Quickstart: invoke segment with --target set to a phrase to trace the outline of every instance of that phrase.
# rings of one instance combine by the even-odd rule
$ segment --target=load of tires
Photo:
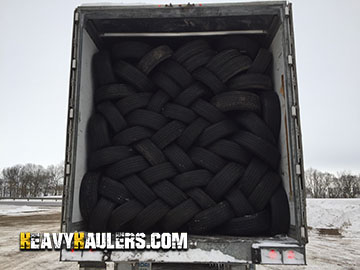
[[[257,42],[241,36],[233,37],[228,36],[214,41],[192,40],[174,48],[164,44],[155,45],[137,41],[120,42],[109,49],[99,51],[93,58],[93,74],[96,86],[94,92],[94,110],[87,126],[88,145],[87,172],[82,179],[80,193],[80,210],[88,231],[102,232],[109,231],[149,232],[158,231],[185,231],[193,234],[247,236],[286,234],[289,228],[289,209],[287,196],[282,184],[282,179],[278,172],[280,154],[278,145],[281,117],[279,97],[273,89],[271,77],[272,55],[267,49],[261,48]]]

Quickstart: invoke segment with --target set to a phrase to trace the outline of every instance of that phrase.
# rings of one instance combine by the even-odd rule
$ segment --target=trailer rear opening
[[[129,262],[149,260],[159,263],[218,263],[241,264],[255,263],[272,264],[304,264],[307,238],[301,136],[297,90],[295,53],[291,12],[291,6],[283,2],[171,6],[82,6],[75,10],[70,85],[65,188],[63,204],[62,230],[68,232],[87,230],[94,231],[172,231],[181,230],[189,232],[190,248],[179,257],[170,252],[133,251],[129,252],[113,251],[106,254],[106,261]],[[254,166],[254,173],[261,171],[261,163],[265,163],[267,172],[262,174],[263,184],[258,183],[246,193],[247,187],[238,187],[255,212],[242,209],[233,212],[234,205],[241,205],[234,187],[250,165]],[[99,176],[98,207],[80,203],[87,199],[82,192],[84,181],[98,177],[94,171],[106,176],[105,180]],[[104,254],[100,250],[89,254],[62,251],[61,259],[65,261],[104,261]],[[116,216],[113,212],[126,202],[134,211],[132,222],[118,226],[123,214]],[[254,230],[255,223],[245,230],[239,225],[252,214],[255,218],[262,217],[266,226]],[[91,142],[91,136],[96,137],[100,127],[105,121],[111,142]],[[278,125],[271,118],[275,113],[263,114],[271,100],[279,103]],[[191,126],[198,128],[202,125],[195,142],[180,137]],[[271,231],[271,219],[276,224],[286,211],[280,207],[288,205],[289,221]],[[99,158],[99,150],[106,149],[122,156],[108,161]],[[260,114],[270,132],[257,133],[253,123],[257,121]],[[288,200],[271,211],[271,197],[279,192],[278,198]],[[128,85],[130,94],[120,98],[119,90],[114,88],[118,83]],[[198,94],[180,95],[195,83],[202,84]],[[138,183],[137,188],[143,187],[143,194],[150,195],[146,198],[130,192],[132,183]],[[114,189],[120,192],[124,188],[131,193],[126,201],[111,193]],[[210,207],[200,206],[203,200],[195,201],[200,195],[209,197],[215,204]],[[186,184],[186,173],[195,172],[199,184]],[[236,145],[250,155],[241,159],[240,150],[231,155]],[[154,205],[155,212],[146,211],[147,202]],[[273,143],[268,143],[266,134],[272,134]],[[97,123],[90,138],[89,133],[93,122]],[[185,186],[196,187],[197,192],[190,192]],[[152,217],[160,211],[158,218],[151,221],[147,216]],[[197,50],[198,57],[194,60],[192,53]],[[126,44],[140,47],[127,49]],[[258,48],[253,45],[244,46],[246,42],[256,44]],[[170,212],[175,218],[165,218]],[[272,113],[278,107],[270,106]],[[124,126],[118,123],[124,117]],[[99,94],[98,88],[107,89]],[[111,96],[118,95],[115,103]],[[265,189],[271,193],[267,199]],[[132,153],[118,154],[124,150]],[[279,218],[273,218],[278,210]]]

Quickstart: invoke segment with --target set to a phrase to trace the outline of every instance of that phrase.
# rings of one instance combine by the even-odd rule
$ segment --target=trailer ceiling
[[[199,36],[199,31],[204,35],[211,36],[237,34],[251,35],[265,46],[268,47],[281,23],[278,4],[276,8],[257,6],[257,10],[245,8],[239,3],[234,10],[234,6],[213,6],[205,8],[199,6],[190,8],[184,7],[169,7],[139,6],[135,14],[133,9],[129,9],[126,7],[119,7],[115,9],[111,9],[100,12],[92,7],[81,7],[80,11],[83,16],[83,22],[89,34],[98,46],[105,44],[113,43],[115,39],[126,37],[150,37]]]

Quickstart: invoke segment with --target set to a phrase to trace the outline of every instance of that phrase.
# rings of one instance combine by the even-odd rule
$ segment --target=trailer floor
[[[37,252],[32,251],[28,252],[23,252],[19,251],[19,232],[59,232],[60,207],[42,207],[43,210],[40,215],[38,212],[24,213],[17,213],[11,212],[7,215],[3,205],[0,203],[0,211],[4,210],[0,216],[0,269],[27,269],[31,268],[36,269],[78,269],[77,263],[59,262],[59,253],[53,251],[49,252],[45,251]],[[257,270],[272,269],[302,269],[306,270],[319,269],[357,269],[360,264],[360,233],[350,232],[344,233],[344,230],[330,229],[321,230],[317,229],[313,229],[309,231],[310,237],[310,242],[307,246],[307,254],[308,266],[258,266]]]

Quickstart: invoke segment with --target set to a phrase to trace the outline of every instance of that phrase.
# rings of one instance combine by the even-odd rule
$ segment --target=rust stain
[[[290,159],[289,146],[288,129],[286,118],[286,111],[284,116],[285,130],[286,138],[287,156],[288,166],[289,184],[289,199],[292,200],[293,193],[292,190],[291,174],[290,171]]]
[[[281,75],[281,86],[280,91],[281,95],[285,98],[285,94],[284,79],[284,75]]]

